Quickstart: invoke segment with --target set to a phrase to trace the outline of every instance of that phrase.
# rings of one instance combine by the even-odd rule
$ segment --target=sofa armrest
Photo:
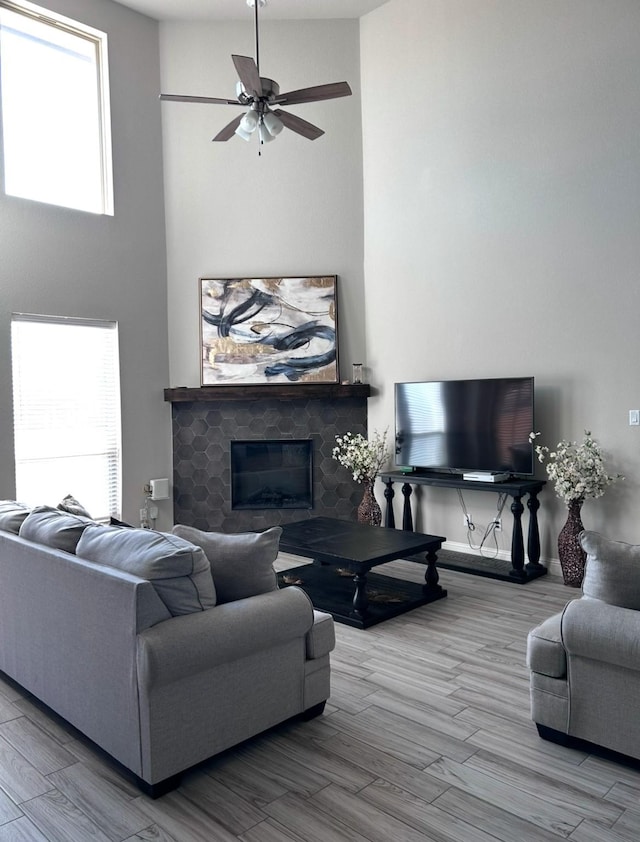
[[[332,615],[321,611],[313,610],[314,622],[306,637],[306,655],[308,660],[315,660],[323,657],[329,654],[335,647],[335,634],[334,621]]]
[[[566,653],[561,638],[561,624],[562,614],[558,613],[550,617],[529,632],[527,640],[526,661],[528,668],[533,672],[555,678],[564,678],[566,674]]]
[[[570,603],[565,609],[562,620],[561,629],[562,641],[569,657],[574,655],[608,663],[635,670],[640,670],[640,611],[611,605],[596,599],[583,597]]]
[[[137,636],[137,662],[139,679],[148,687],[165,685],[169,683],[225,663],[233,662],[251,654],[268,649],[299,637],[304,654],[305,636],[313,624],[313,607],[307,595],[300,588],[290,587],[220,605],[202,612],[174,617],[145,630]]]

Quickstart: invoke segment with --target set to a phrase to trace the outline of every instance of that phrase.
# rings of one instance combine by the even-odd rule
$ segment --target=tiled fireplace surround
[[[363,489],[353,481],[348,471],[331,457],[336,435],[348,432],[367,434],[367,387],[327,386],[315,389],[309,383],[279,390],[274,386],[247,388],[229,386],[197,389],[167,389],[164,398],[172,402],[174,521],[208,531],[234,532],[256,530],[314,516],[326,516],[354,520]],[[275,440],[309,438],[313,440],[313,509],[231,510],[230,440]]]

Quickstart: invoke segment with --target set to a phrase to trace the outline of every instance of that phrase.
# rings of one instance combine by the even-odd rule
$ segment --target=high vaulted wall
[[[362,166],[359,67],[359,21],[269,21],[267,6],[261,18],[260,72],[280,84],[281,92],[345,79],[352,87],[353,97],[290,107],[290,111],[323,128],[326,134],[312,142],[286,129],[260,152],[256,136],[248,143],[235,136],[226,143],[211,143],[213,136],[239,113],[238,106],[162,103],[167,224],[168,285],[171,386],[200,386],[199,314],[198,277],[231,278],[338,274],[338,319],[341,378],[351,377],[351,362],[364,360]],[[234,98],[237,77],[230,54],[254,55],[253,17],[248,13],[246,22],[162,23],[160,29],[163,92]]]
[[[589,428],[611,456],[611,468],[628,476],[601,499],[585,503],[584,526],[626,541],[640,541],[636,509],[640,482],[640,427],[628,427],[628,410],[640,406],[640,385],[636,362],[640,356],[638,267],[640,263],[640,101],[640,4],[632,0],[393,0],[364,18],[361,25],[365,234],[365,284],[367,360],[380,395],[370,401],[370,428],[393,427],[393,382],[403,380],[535,375],[537,390],[537,428],[551,447],[562,437],[577,439]],[[455,493],[439,489],[423,494],[418,526],[464,544],[467,538]],[[556,536],[567,514],[551,487],[541,497],[542,555],[557,558]],[[494,514],[495,494],[467,496],[466,503],[477,524],[487,524]]]
[[[45,0],[50,9],[105,31],[108,36],[113,142],[115,216],[99,216],[0,195],[0,498],[14,498],[15,492],[12,425],[10,313],[21,312],[115,320],[119,322],[123,435],[123,517],[137,523],[145,482],[151,478],[171,476],[171,407],[163,401],[163,388],[168,385],[166,259],[164,221],[159,84],[158,23],[108,0]],[[159,503],[161,527],[170,525],[172,512],[169,502]],[[48,349],[43,349],[43,377],[47,376]],[[46,126],[41,129],[46,143]]]

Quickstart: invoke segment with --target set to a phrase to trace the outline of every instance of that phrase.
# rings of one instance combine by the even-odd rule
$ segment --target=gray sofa
[[[240,537],[199,533],[215,561],[220,583],[215,582],[211,564],[203,548],[177,535],[97,525],[88,519],[43,507],[30,511],[6,501],[0,504],[0,669],[97,744],[135,775],[142,789],[154,798],[176,785],[182,771],[297,714],[307,717],[321,713],[330,691],[330,654],[335,642],[332,616],[314,611],[306,593],[294,587],[278,590],[272,563],[278,551],[279,528]]]
[[[530,670],[531,715],[542,738],[572,746],[589,748],[598,747],[640,760],[640,721],[636,711],[640,688],[640,547],[610,540],[594,532],[582,532],[579,538],[587,557],[581,597],[568,603],[562,612],[551,617],[528,634],[527,663]]]

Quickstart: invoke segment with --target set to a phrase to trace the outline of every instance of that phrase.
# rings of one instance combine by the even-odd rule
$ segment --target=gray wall
[[[325,135],[312,142],[286,130],[259,155],[257,138],[248,143],[236,137],[225,143],[211,143],[211,138],[239,112],[234,106],[162,103],[166,195],[170,361],[172,386],[200,386],[198,277],[248,277],[338,274],[339,354],[343,378],[351,376],[351,363],[364,357],[362,164],[359,80],[359,25],[357,20],[323,21],[269,21],[267,6],[261,24],[261,75],[276,79],[283,91],[346,79],[354,90],[352,97],[291,107],[290,111],[325,129]],[[237,77],[230,54],[254,55],[252,15],[245,22],[163,23],[160,28],[162,88],[165,93],[234,97]]]
[[[49,0],[49,8],[108,32],[109,46],[114,166],[115,217],[101,217],[0,195],[0,498],[11,498],[15,495],[11,395],[10,318],[13,311],[113,319],[119,322],[122,389],[124,518],[137,522],[146,479],[171,476],[171,442],[170,407],[163,400],[163,388],[168,385],[168,364],[166,307],[166,272],[159,89],[158,27],[155,22],[107,0]],[[169,501],[160,504],[160,525],[170,524],[171,508]],[[43,374],[46,378],[47,349],[43,349]]]
[[[637,361],[640,355],[638,267],[640,263],[640,110],[637,103],[640,84],[640,5],[634,0],[491,0],[393,0],[363,19],[361,33],[363,112],[367,360],[381,394],[370,402],[370,428],[393,424],[393,382],[403,380],[528,375],[537,377],[538,429],[551,447],[562,437],[577,439],[589,428],[628,478],[599,500],[587,500],[583,512],[584,526],[626,541],[640,542],[637,510],[640,470],[640,427],[628,427],[628,410],[640,406]],[[424,494],[418,525],[464,544],[466,537],[456,493],[438,489]],[[557,557],[556,538],[567,511],[550,488],[541,495],[542,554]],[[477,523],[486,524],[494,511],[495,494],[468,494],[467,505]]]

